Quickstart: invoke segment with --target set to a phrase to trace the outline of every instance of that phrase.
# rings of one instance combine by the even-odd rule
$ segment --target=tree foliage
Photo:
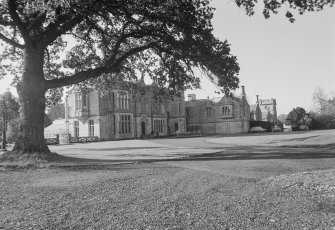
[[[285,122],[286,125],[290,125],[292,126],[292,130],[299,130],[300,126],[303,125],[309,125],[310,121],[307,113],[304,108],[298,107],[294,108],[288,113]]]
[[[326,6],[330,7],[334,6],[335,0],[283,0],[279,1],[273,0],[264,0],[263,14],[265,18],[269,18],[273,14],[277,14],[281,8],[285,8],[286,10],[285,16],[289,19],[290,23],[295,21],[294,15],[296,12],[302,16],[305,12],[322,11]],[[245,9],[246,13],[251,16],[255,13],[254,9],[258,2],[257,0],[235,0],[238,6]]]
[[[3,112],[5,112],[6,128],[6,139],[11,142],[15,140],[17,133],[17,129],[18,125],[17,125],[19,114],[19,106],[18,99],[9,91],[6,92],[0,95],[0,115],[2,118],[0,122],[0,125],[1,133],[4,127],[4,122],[3,116],[4,116]]]
[[[7,117],[5,118],[8,120],[10,120],[18,117],[19,115],[19,105],[18,100],[10,91],[6,91],[6,92],[0,95],[0,112],[1,112],[0,116],[2,117],[3,115],[3,111],[5,111]]]
[[[65,117],[65,108],[64,103],[55,103],[57,104],[52,105],[48,111],[47,114],[51,121],[51,122],[58,119],[64,119]]]
[[[131,1],[127,0],[111,1],[30,1],[10,0],[2,4],[0,10],[2,17],[0,21],[0,37],[11,46],[6,47],[3,57],[19,60],[28,46],[40,46],[44,51],[44,58],[43,69],[45,85],[51,98],[58,94],[54,92],[56,88],[77,83],[94,78],[99,78],[93,83],[103,85],[116,78],[121,78],[127,80],[134,78],[138,72],[157,77],[161,86],[167,87],[171,90],[182,89],[193,86],[198,86],[198,81],[193,72],[193,67],[198,67],[211,79],[217,78],[217,82],[226,92],[237,87],[238,81],[237,75],[239,68],[235,57],[231,55],[229,45],[226,41],[221,42],[212,35],[212,29],[211,21],[213,14],[208,1]],[[69,40],[74,45],[62,62],[58,61],[66,46]],[[19,61],[9,65],[5,65],[6,69],[3,73],[13,72],[12,69]],[[16,71],[17,80],[19,84],[21,74]]]
[[[155,1],[141,0],[137,1],[125,0],[87,0],[83,1],[73,0],[64,0],[60,1],[52,0],[1,0],[0,11],[0,39],[7,45],[0,59],[2,66],[1,73],[15,75],[15,83],[20,82],[23,63],[23,51],[29,46],[40,45],[44,51],[44,57],[43,70],[45,82],[45,87],[49,90],[47,97],[52,100],[58,99],[61,92],[59,87],[78,83],[93,78],[101,77],[94,83],[105,83],[116,77],[133,78],[138,70],[152,76],[158,76],[160,85],[168,86],[172,91],[175,87],[186,88],[192,86],[199,86],[199,79],[193,75],[192,66],[200,67],[210,79],[217,77],[216,81],[226,92],[237,87],[238,80],[236,76],[239,70],[235,57],[231,55],[228,43],[220,41],[213,37],[211,21],[213,12],[208,0],[167,0]],[[264,1],[263,13],[267,19],[271,14],[276,14],[280,8],[284,7],[292,11],[287,11],[286,16],[293,22],[293,11],[303,14],[304,12],[321,10],[327,6],[333,6],[334,0],[316,1],[306,0],[292,1],[288,0],[278,1]],[[248,15],[253,15],[257,0],[235,0],[237,5],[245,10]],[[63,62],[59,61],[67,45],[68,40],[75,44]]]
[[[335,114],[325,114],[315,113],[311,113],[310,118],[311,116],[312,122],[310,126],[310,129],[314,130],[331,129],[335,129]]]

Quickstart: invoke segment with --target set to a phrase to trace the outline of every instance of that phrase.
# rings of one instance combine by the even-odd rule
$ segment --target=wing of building
[[[246,98],[244,86],[242,86],[242,93],[240,97],[228,97],[224,96],[219,98],[207,99],[203,99],[197,100],[195,95],[193,94],[188,95],[188,100],[185,105],[186,109],[186,114],[187,130],[192,132],[193,130],[202,134],[222,134],[245,133],[249,131],[250,111],[250,107]]]

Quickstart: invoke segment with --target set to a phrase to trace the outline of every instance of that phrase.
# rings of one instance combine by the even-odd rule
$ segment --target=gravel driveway
[[[151,149],[151,154],[160,149],[169,148],[173,145],[178,148],[210,149],[212,153],[188,155],[182,158],[148,162],[136,160],[125,163],[105,161],[98,161],[94,164],[81,163],[68,165],[39,169],[25,169],[9,171],[0,171],[0,229],[152,229],[302,229],[335,229],[335,154],[333,149],[296,148],[278,147],[261,145],[257,146],[233,146],[222,144],[222,137],[170,139],[156,139],[143,148]],[[221,141],[217,143],[209,143],[208,139]],[[159,148],[149,148],[155,146]]]
[[[83,166],[59,168],[11,171],[0,172],[0,229],[195,229],[333,229],[335,225],[335,202],[334,183],[335,171],[333,167],[335,159],[312,159],[214,160],[192,160],[131,164]]]

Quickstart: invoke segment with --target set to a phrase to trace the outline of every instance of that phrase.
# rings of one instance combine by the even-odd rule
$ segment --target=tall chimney
[[[245,91],[245,86],[242,86],[242,96],[246,96]]]
[[[256,95],[257,100],[256,103],[259,104],[259,95]]]
[[[196,100],[196,95],[194,94],[188,94],[188,101],[192,101]]]

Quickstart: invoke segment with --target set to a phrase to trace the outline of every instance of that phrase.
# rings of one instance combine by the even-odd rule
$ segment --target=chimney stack
[[[194,94],[188,94],[188,101],[192,101],[196,100],[196,95]]]
[[[242,88],[242,96],[246,96],[245,91],[245,86],[241,86]]]
[[[256,95],[257,100],[256,103],[259,104],[259,95]]]

